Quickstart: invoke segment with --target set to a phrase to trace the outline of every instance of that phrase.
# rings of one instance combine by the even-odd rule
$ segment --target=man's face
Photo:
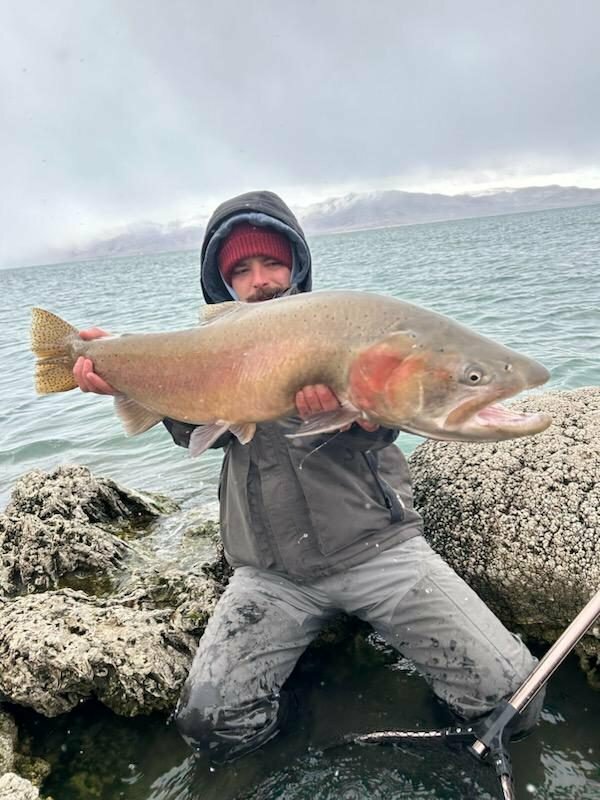
[[[255,256],[240,260],[234,267],[231,274],[231,285],[241,301],[248,302],[257,302],[277,297],[290,287],[291,270],[288,266],[271,257]]]

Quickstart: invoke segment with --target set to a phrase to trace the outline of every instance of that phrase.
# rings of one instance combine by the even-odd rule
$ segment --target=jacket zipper
[[[378,468],[378,460],[376,455],[371,451],[365,451],[363,455],[367,464],[382,495],[385,506],[389,510],[392,523],[404,521],[405,511],[404,505],[401,499],[389,484],[379,475]]]

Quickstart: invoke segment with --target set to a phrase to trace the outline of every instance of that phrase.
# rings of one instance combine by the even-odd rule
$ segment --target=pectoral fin
[[[128,436],[133,436],[143,432],[151,428],[162,420],[163,416],[145,407],[124,395],[117,395],[115,398],[115,409],[122,422]]]
[[[337,431],[341,428],[354,422],[362,416],[360,410],[349,404],[343,404],[340,408],[333,410],[316,414],[305,420],[299,428],[292,434],[286,434],[287,438],[292,438],[306,436],[313,436],[322,433],[326,433]]]

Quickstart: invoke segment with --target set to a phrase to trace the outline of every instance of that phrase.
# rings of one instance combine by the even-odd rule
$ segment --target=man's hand
[[[90,359],[81,356],[76,361],[73,368],[73,375],[82,392],[91,392],[104,395],[117,395],[118,393],[114,388],[94,372],[93,363]],[[86,341],[109,336],[110,334],[99,328],[95,327],[79,332],[79,336]]]
[[[333,411],[341,407],[341,405],[337,397],[329,387],[321,384],[306,386],[297,392],[295,400],[299,415],[302,419],[306,419],[311,416],[319,413]],[[368,432],[372,432],[378,429],[379,425],[375,424],[363,419],[358,419],[357,424]],[[344,431],[349,429],[351,425],[345,425],[340,430]]]

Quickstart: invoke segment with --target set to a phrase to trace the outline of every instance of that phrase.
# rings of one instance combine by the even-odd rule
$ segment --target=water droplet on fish
[[[532,784],[527,784],[526,787],[525,786],[527,792],[531,794],[537,794],[537,790],[535,786]]]
[[[426,588],[425,591],[426,594],[430,594],[432,592],[431,588]]]

